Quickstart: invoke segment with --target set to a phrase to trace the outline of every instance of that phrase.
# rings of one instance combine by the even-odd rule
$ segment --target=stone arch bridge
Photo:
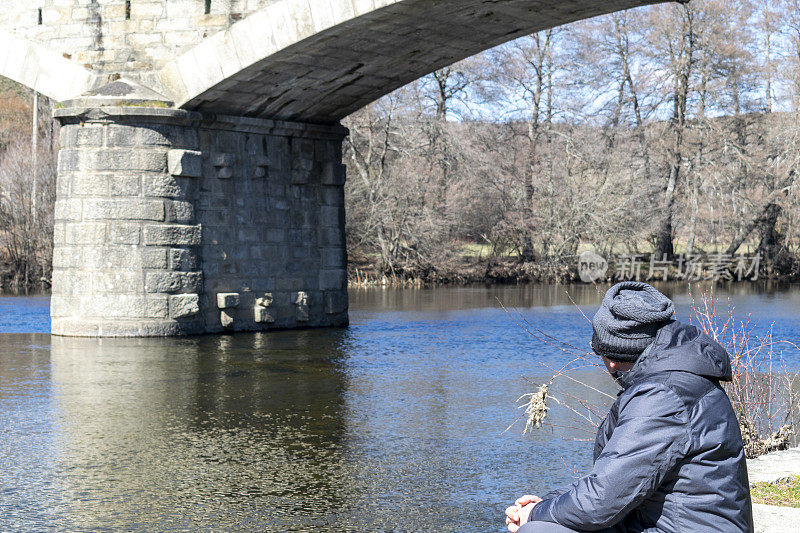
[[[429,72],[522,35],[596,15],[657,2],[651,0],[129,0],[4,0],[0,12],[0,73],[59,102],[54,116],[62,123],[58,169],[51,313],[53,334],[83,336],[155,336],[347,324],[347,310],[342,141],[347,132],[338,120],[385,94]]]

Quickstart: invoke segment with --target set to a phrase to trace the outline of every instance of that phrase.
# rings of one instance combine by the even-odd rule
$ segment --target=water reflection
[[[153,530],[344,531],[484,531],[493,529],[508,498],[526,486],[558,483],[566,477],[562,455],[585,468],[589,451],[569,440],[553,439],[550,430],[525,439],[516,431],[500,435],[514,415],[511,400],[526,387],[491,369],[494,361],[465,355],[457,360],[447,344],[438,343],[452,331],[418,333],[414,322],[397,325],[408,345],[385,338],[380,327],[356,326],[347,331],[314,331],[177,339],[76,339],[31,335],[5,335],[0,350],[0,389],[5,447],[0,462],[4,488],[2,523],[30,531],[51,528],[73,531]],[[515,467],[532,457],[549,458],[532,469]],[[472,525],[455,527],[465,519]]]
[[[237,529],[283,531],[311,521],[304,510],[323,493],[328,505],[339,505],[341,452],[344,431],[343,407],[344,375],[337,369],[342,332],[329,332],[324,340],[309,332],[291,335],[218,337],[187,339],[92,340],[52,338],[52,376],[64,429],[60,477],[68,493],[70,523],[82,529],[117,529],[136,524],[162,524],[165,529]]]
[[[27,525],[59,524],[63,518],[63,505],[53,505],[55,500],[59,500],[61,491],[57,465],[61,448],[61,429],[57,417],[52,416],[56,409],[49,371],[49,336],[36,334],[4,335],[0,344],[0,450],[0,518],[4,531],[12,527],[33,530]]]
[[[521,377],[539,381],[569,358],[555,346],[537,344],[498,307],[496,296],[544,331],[577,346],[587,346],[591,329],[560,287],[461,288],[414,291],[354,291],[350,328],[178,339],[98,340],[12,334],[0,335],[0,516],[0,529],[86,531],[147,530],[282,531],[504,531],[502,513],[511,498],[528,491],[544,492],[571,480],[569,466],[583,472],[591,462],[591,445],[576,439],[591,439],[591,429],[555,404],[547,419],[554,425],[523,438],[520,426],[502,433],[518,414],[512,401],[535,387]],[[776,337],[796,339],[800,331],[800,290],[741,291],[732,301],[764,326],[775,320]],[[570,295],[590,314],[602,296],[591,286],[569,287]],[[579,379],[613,395],[613,382],[600,370],[586,369]],[[610,399],[565,381],[560,391],[607,404]],[[684,287],[665,287],[678,301],[678,316],[687,317],[689,301]],[[799,358],[792,353],[789,364],[796,368]]]
[[[438,312],[476,308],[517,307],[524,308],[580,305],[591,307],[598,306],[604,293],[613,284],[605,283],[594,285],[582,284],[545,284],[473,286],[415,290],[403,289],[372,289],[350,290],[351,309],[364,308],[386,310],[410,310],[429,312]],[[800,295],[795,284],[767,280],[753,283],[714,283],[706,281],[690,283],[648,281],[672,299],[688,304],[690,293],[696,298],[703,293],[714,294],[723,299],[749,297],[787,299],[795,305],[800,304]]]

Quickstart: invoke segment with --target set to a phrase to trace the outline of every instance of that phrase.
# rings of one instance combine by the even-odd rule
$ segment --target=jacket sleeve
[[[621,401],[618,422],[610,438],[595,462],[592,472],[575,483],[571,489],[554,498],[546,499],[534,507],[529,519],[557,523],[572,529],[592,531],[612,526],[621,520],[659,486],[668,472],[686,455],[689,431],[685,406],[673,391],[660,384],[645,383],[626,393],[630,397]]]

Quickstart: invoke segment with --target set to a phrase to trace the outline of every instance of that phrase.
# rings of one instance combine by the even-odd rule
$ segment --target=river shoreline
[[[436,267],[383,271],[379,264],[367,261],[351,261],[348,265],[349,288],[384,287],[403,288],[445,286],[537,284],[558,284],[581,283],[577,258],[540,262],[511,259],[482,259],[467,257]],[[594,278],[595,283],[606,283],[625,280],[677,282],[689,283],[712,282],[730,284],[767,281],[781,283],[791,283],[800,282],[800,271],[793,262],[782,265],[762,266],[758,272],[743,276],[736,269],[736,265],[732,263],[729,268],[722,270],[714,266],[713,259],[707,260],[695,273],[682,266],[682,259],[678,258],[667,267],[655,265],[644,255],[638,263],[630,261],[624,265],[618,258],[609,263],[605,274]]]
[[[363,256],[351,257],[348,263],[348,288],[382,287],[409,288],[444,286],[543,284],[558,284],[579,283],[583,281],[579,272],[579,258],[575,256],[543,261],[523,261],[515,257],[486,258],[464,255],[436,265],[407,267],[383,268],[378,261]],[[605,274],[592,278],[597,284],[626,280],[682,282],[718,282],[727,284],[766,280],[781,283],[800,282],[800,262],[794,258],[774,264],[753,264],[751,256],[730,256],[727,263],[721,266],[719,254],[709,253],[695,256],[694,265],[681,254],[669,262],[653,261],[649,254],[618,255],[611,258],[605,266]],[[25,283],[24,274],[16,270],[8,262],[0,262],[0,294],[29,295],[45,294],[49,292],[51,281],[49,276]]]

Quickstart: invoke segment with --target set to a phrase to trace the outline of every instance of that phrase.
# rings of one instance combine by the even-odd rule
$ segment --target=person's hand
[[[536,495],[526,495],[517,499],[514,505],[506,508],[506,525],[511,533],[515,533],[523,525],[528,522],[529,517],[532,510],[535,505],[543,500]]]
[[[532,503],[536,504],[542,501],[542,498],[535,495],[524,495],[519,498],[515,501],[515,505],[522,507],[526,506]]]

